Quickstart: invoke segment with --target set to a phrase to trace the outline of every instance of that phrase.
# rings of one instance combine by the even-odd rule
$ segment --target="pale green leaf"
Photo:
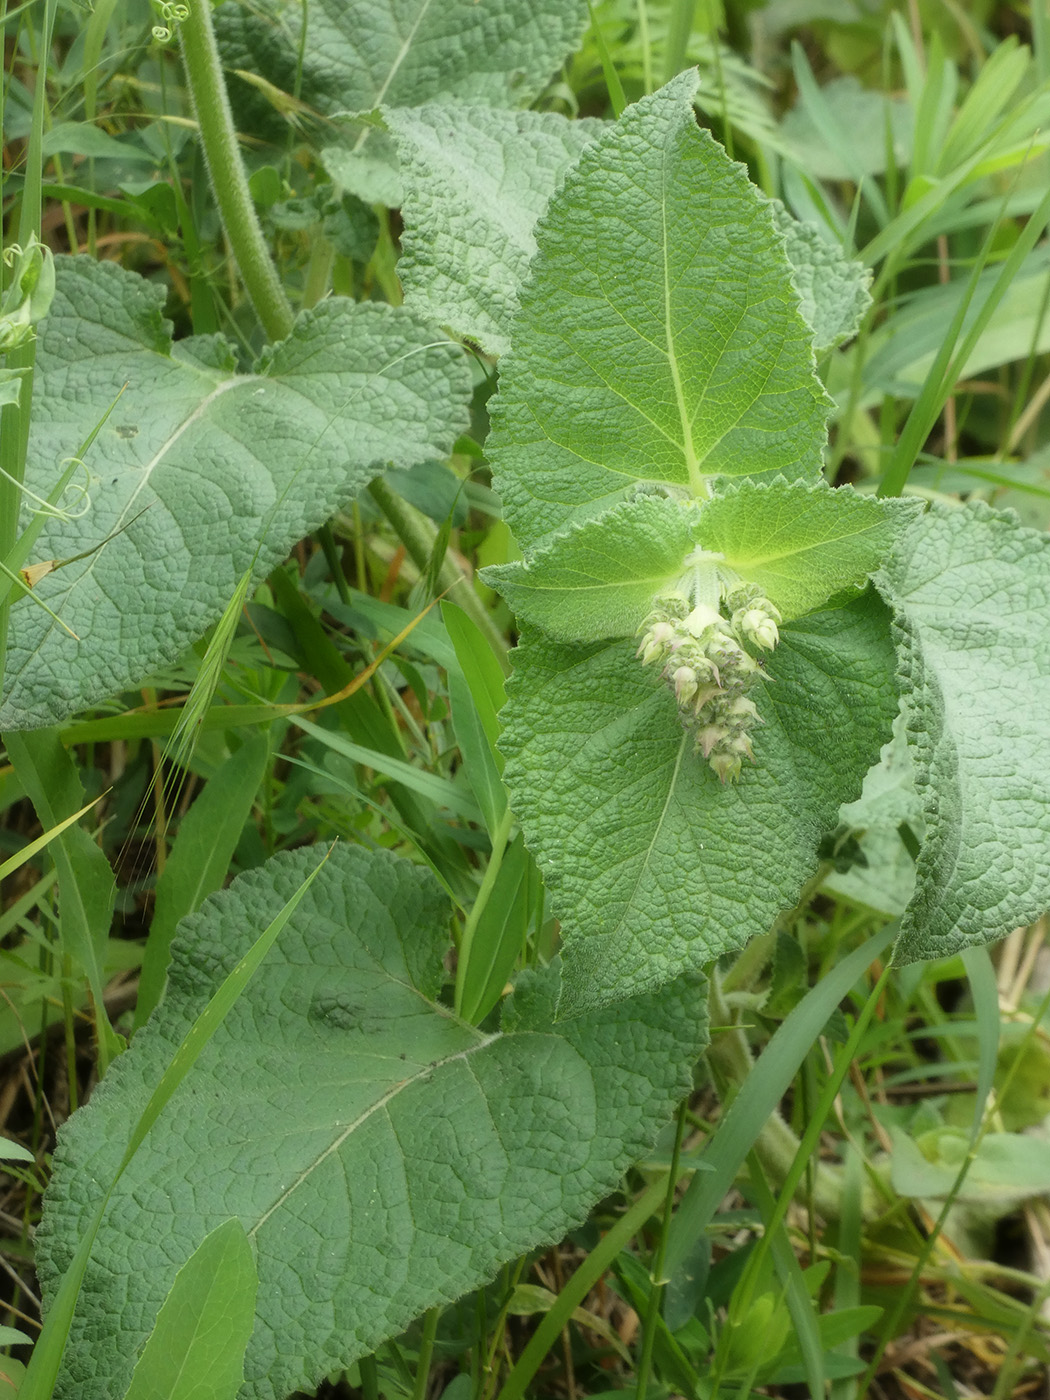
[[[494,412],[492,455],[508,521],[523,546],[612,505],[639,482],[667,484],[702,498],[712,475],[815,477],[819,474],[826,409],[823,391],[812,371],[812,343],[770,205],[695,120],[692,103],[697,74],[684,73],[662,90],[627,109],[620,121],[584,151],[536,229],[538,252],[524,290]]]
[[[886,129],[889,124],[894,162],[899,169],[908,165],[911,153],[913,116],[907,101],[864,88],[856,77],[848,76],[833,79],[819,90],[820,110],[809,107],[803,98],[783,119],[780,136],[803,170],[811,179],[846,180],[881,174],[886,168]]]
[[[384,111],[385,118],[397,141],[404,192],[402,254],[398,266],[407,304],[461,336],[470,337],[491,353],[503,353],[510,344],[510,327],[518,305],[518,292],[535,249],[534,226],[562,177],[606,124],[591,119],[573,122],[558,114],[447,105]]]
[[[977,503],[959,508],[935,506],[910,531],[876,581],[896,611],[900,675],[927,832],[918,860],[916,893],[904,919],[894,955],[898,962],[945,957],[964,947],[988,943],[1042,915],[1050,905],[1050,868],[1045,857],[1050,833],[1050,651],[1050,538],[1019,526],[1013,515]]]
[[[921,802],[916,789],[913,758],[908,744],[903,713],[894,720],[892,739],[884,746],[880,760],[866,775],[860,799],[844,806],[840,814],[841,826],[854,837],[866,863],[853,865],[846,871],[833,871],[824,882],[823,888],[898,919],[910,901],[915,887],[915,861],[902,840],[902,828],[921,843],[924,827]]]
[[[214,1228],[180,1268],[138,1362],[124,1400],[233,1400],[243,1381],[243,1356],[254,1326],[257,1280],[251,1247],[241,1221],[232,1218]]]
[[[840,245],[829,240],[817,224],[795,220],[779,202],[774,202],[774,221],[785,242],[786,252],[792,267],[793,280],[801,301],[800,311],[812,330],[815,353],[820,355],[856,333],[871,303],[869,292],[871,273],[863,264],[846,256]]]
[[[40,581],[36,589],[81,639],[78,643],[24,599],[13,606],[1,727],[24,728],[53,723],[143,677],[173,658],[220,616],[246,569],[263,578],[297,540],[320,523],[393,460],[404,467],[446,453],[465,424],[471,382],[459,349],[403,308],[333,299],[300,316],[292,335],[264,355],[254,374],[233,371],[230,347],[220,338],[195,338],[172,348],[168,324],[161,317],[164,290],[116,266],[84,259],[59,261],[58,292],[38,342],[27,484],[43,496],[125,384],[126,388],[87,456],[95,477],[89,511],[76,520],[49,521],[37,542],[39,558],[70,558],[111,536],[102,548]]]
[[[91,157],[97,159],[111,159],[124,162],[135,162],[156,165],[156,159],[147,149],[119,140],[93,124],[77,122],[62,122],[54,125],[43,137],[41,151],[46,158],[58,154],[70,154]]]
[[[429,873],[386,854],[343,845],[332,852],[268,954],[171,1099],[114,1190],[89,1263],[56,1400],[108,1400],[122,1392],[178,1270],[217,1224],[239,1218],[255,1251],[259,1280],[255,1329],[248,1347],[241,1400],[278,1400],[367,1354],[428,1307],[454,1300],[523,1252],[561,1238],[649,1147],[690,1077],[705,1038],[703,979],[689,979],[614,1009],[552,1026],[558,970],[525,975],[504,1014],[504,1032],[488,1035],[457,1019],[436,999],[445,978],[449,910]],[[316,864],[316,854],[297,850],[241,877],[180,926],[166,999],[84,1108],[63,1127],[36,1248],[45,1293],[51,1297],[104,1182],[113,1179],[126,1136],[177,1046],[216,986]]]
[[[21,1144],[6,1137],[0,1137],[0,1161],[9,1161],[34,1164],[36,1160],[35,1154]]]
[[[1028,1136],[1018,1133],[989,1133],[980,1141],[957,1200],[998,1209],[1004,1215],[1025,1198],[1046,1195],[1050,1190],[1050,1151],[1045,1136]],[[891,1172],[893,1188],[902,1196],[934,1199],[949,1196],[971,1146],[970,1134],[956,1128],[946,1127],[925,1132],[917,1142],[898,1128],[891,1129],[893,1148]]]
[[[633,635],[651,608],[654,595],[672,586],[682,573],[684,561],[694,544],[701,513],[694,503],[643,495],[617,505],[593,520],[583,521],[532,554],[527,561],[486,568],[483,578],[504,595],[520,622],[538,626],[559,641],[589,641]]]
[[[324,113],[369,111],[383,104],[406,107],[445,97],[497,106],[527,106],[539,95],[558,66],[579,42],[586,22],[586,0],[440,0],[312,0],[308,8],[284,5],[275,0],[255,0],[250,4],[224,4],[216,12],[217,29],[226,67],[247,71]],[[301,25],[309,26],[301,55]]]
[[[514,806],[566,937],[565,1011],[594,1005],[659,985],[686,968],[696,968],[769,928],[781,910],[792,907],[816,867],[818,842],[836,823],[840,804],[859,795],[863,777],[886,740],[897,705],[888,617],[878,600],[868,595],[844,608],[817,614],[786,628],[768,663],[769,681],[754,693],[764,724],[752,734],[757,762],[745,765],[739,783],[722,786],[679,723],[673,693],[651,669],[642,668],[629,641],[563,648],[541,638],[517,648],[502,743]]]
[[[922,388],[963,297],[969,294],[967,277],[961,275],[944,286],[926,287],[907,300],[872,337],[863,370],[863,402],[877,403],[885,393],[913,399]],[[1045,289],[1050,268],[1050,249],[1042,245],[1031,252],[993,310],[987,324],[958,372],[959,379],[1050,351],[1050,318],[1044,312]],[[960,341],[974,324],[1001,270],[996,266],[980,274],[960,334]]]
[[[703,548],[722,554],[727,564],[747,580],[756,583],[787,619],[802,616],[825,603],[832,595],[852,585],[860,585],[883,562],[900,533],[922,508],[918,502],[865,497],[846,487],[833,490],[824,485],[778,480],[767,482],[744,481],[730,485],[700,510],[697,537]]]

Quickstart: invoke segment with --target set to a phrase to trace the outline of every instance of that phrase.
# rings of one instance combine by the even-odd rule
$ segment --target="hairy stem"
[[[208,171],[222,222],[245,287],[267,335],[274,341],[289,335],[295,316],[282,286],[258,221],[239,149],[213,29],[210,0],[191,0],[189,17],[179,26],[182,54]]]

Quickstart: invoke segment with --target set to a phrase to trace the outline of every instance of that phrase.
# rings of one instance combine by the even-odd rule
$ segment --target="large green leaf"
[[[768,663],[769,682],[754,693],[765,725],[753,734],[756,757],[735,785],[722,786],[678,724],[674,697],[658,676],[638,664],[631,641],[564,648],[538,637],[518,647],[504,720],[505,775],[519,819],[564,929],[566,967],[563,1009],[574,1011],[653,987],[743,944],[796,902],[803,884],[817,866],[817,843],[836,822],[841,803],[854,799],[889,733],[896,706],[888,612],[870,593],[844,608],[815,614],[786,628]]]
[[[687,73],[627,110],[619,122],[585,150],[539,224],[532,276],[523,291],[494,417],[493,460],[508,519],[523,547],[613,504],[640,481],[666,484],[701,497],[711,475],[812,478],[819,474],[826,412],[824,393],[812,370],[812,340],[799,308],[782,239],[774,228],[772,208],[694,118],[695,73]]]
[[[447,105],[387,111],[385,117],[397,141],[404,192],[402,254],[398,269],[408,304],[495,354],[508,349],[511,323],[518,306],[518,292],[536,247],[533,228],[565,172],[605,126],[594,120],[570,121],[559,114]]]
[[[250,4],[223,4],[216,13],[217,27],[226,66],[255,74],[287,93],[297,93],[313,107],[325,113],[369,111],[382,104],[408,106],[443,97],[502,106],[526,106],[537,97],[559,65],[580,40],[587,17],[585,0],[394,0],[311,0],[309,7],[282,4],[277,0],[255,0]],[[302,24],[308,29],[303,43]]]
[[[557,969],[524,977],[505,1012],[503,1032],[488,1035],[459,1020],[435,1000],[444,978],[449,910],[429,873],[391,856],[346,846],[337,848],[117,1185],[90,1262],[57,1399],[105,1400],[124,1391],[135,1358],[181,1265],[211,1230],[228,1218],[239,1218],[255,1248],[259,1277],[256,1327],[245,1358],[245,1397],[280,1398],[369,1352],[424,1310],[485,1282],[508,1258],[561,1237],[648,1147],[689,1078],[705,1039],[702,979],[689,979],[606,1012],[552,1025]],[[300,850],[243,876],[181,925],[165,1000],[90,1101],[63,1129],[38,1240],[38,1264],[48,1295],[72,1256],[78,1233],[122,1156],[128,1130],[185,1033],[213,990],[316,863],[315,853]]]
[[[398,149],[404,234],[398,272],[406,291],[406,303],[497,354],[509,348],[511,324],[536,243],[533,230],[553,193],[584,148],[605,131],[607,124],[587,119],[570,121],[556,113],[527,112],[446,104],[384,111]],[[855,333],[869,304],[870,272],[822,235],[818,226],[797,221],[778,201],[772,204],[775,225],[784,242],[803,317],[811,327],[815,351],[820,353]],[[355,160],[328,150],[326,158],[337,177],[341,170],[354,182]]]
[[[1046,856],[1050,830],[1050,636],[1046,610],[1050,597],[1050,540],[1044,533],[1019,527],[1015,517],[977,503],[960,508],[934,507],[912,528],[877,580],[896,613],[901,679],[927,832],[918,859],[916,893],[904,919],[894,958],[901,962],[947,956],[965,947],[990,942],[1040,916],[1050,905],[1050,869]]]
[[[113,402],[119,399],[86,458],[93,480],[90,509],[78,519],[50,522],[37,543],[38,558],[66,559],[107,541],[97,552],[46,577],[36,588],[80,640],[73,640],[27,598],[14,605],[0,729],[49,725],[141,678],[173,657],[217,619],[249,564],[263,577],[302,535],[318,525],[392,460],[405,467],[446,452],[465,423],[471,382],[460,351],[411,311],[333,298],[300,317],[291,336],[266,353],[253,374],[237,373],[227,343],[218,337],[172,343],[161,313],[164,290],[114,266],[85,258],[59,262],[58,290],[38,344],[28,486],[45,497],[67,458],[74,455]]]

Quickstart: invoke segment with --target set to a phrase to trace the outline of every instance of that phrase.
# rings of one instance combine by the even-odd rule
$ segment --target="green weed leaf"
[[[805,880],[815,871],[817,842],[835,823],[841,802],[854,799],[890,730],[897,704],[888,611],[870,594],[840,609],[819,613],[784,628],[756,702],[765,724],[755,735],[757,763],[745,764],[738,784],[723,787],[677,723],[674,696],[653,672],[638,665],[633,640],[563,648],[537,636],[517,649],[502,743],[514,805],[567,940],[563,1014],[649,989],[743,944],[796,902]]]
[[[508,520],[522,547],[608,507],[639,482],[664,484],[703,498],[713,475],[815,479],[819,473],[827,403],[812,369],[812,343],[770,205],[695,120],[692,103],[698,76],[687,72],[636,105],[585,150],[537,228],[538,251],[521,302],[494,416],[493,458]]]
[[[518,292],[535,249],[534,226],[563,175],[606,124],[591,120],[570,121],[558,114],[447,105],[385,111],[385,118],[397,141],[404,195],[402,211],[405,227],[398,270],[407,304],[493,353],[503,353],[510,344],[510,326],[518,306]]]
[[[705,1043],[703,983],[695,978],[608,1011],[552,1027],[558,970],[524,976],[505,1013],[503,1034],[482,1034],[435,1001],[444,978],[448,908],[429,873],[390,856],[344,845],[333,852],[120,1179],[103,1220],[84,1284],[56,1397],[101,1400],[124,1393],[133,1363],[180,1268],[218,1223],[239,1218],[255,1250],[259,1279],[256,1325],[245,1359],[244,1398],[276,1400],[369,1352],[424,1310],[487,1281],[501,1263],[565,1233],[646,1149],[690,1079],[690,1065]],[[39,1267],[50,1296],[102,1189],[115,1173],[127,1132],[202,1005],[316,863],[315,854],[300,850],[243,876],[180,926],[165,1000],[82,1112],[63,1128],[38,1244]]]
[[[557,67],[577,44],[587,21],[584,0],[466,0],[377,0],[312,0],[308,12],[270,0],[256,0],[251,5],[223,5],[217,10],[216,25],[226,67],[253,73],[285,94],[298,93],[303,101],[321,112],[367,112],[383,103],[406,107],[444,97],[496,106],[527,106],[538,96]],[[301,51],[301,26],[308,21],[308,42]]]
[[[1050,879],[1044,854],[1050,834],[1050,645],[1045,618],[1050,592],[1050,543],[1044,533],[1022,528],[1013,515],[976,503],[960,508],[935,506],[912,528],[877,580],[896,612],[900,674],[919,790],[924,802],[926,836],[918,857],[916,893],[905,915],[894,955],[898,962],[945,957],[965,947],[988,943],[1040,916],[1050,905]]]
[[[36,589],[81,639],[78,644],[25,599],[13,606],[1,727],[26,728],[57,722],[168,662],[218,618],[247,568],[264,577],[302,535],[314,528],[393,460],[404,467],[447,452],[464,423],[471,382],[459,351],[418,317],[404,309],[332,299],[300,317],[290,338],[267,351],[253,375],[237,373],[228,344],[219,337],[197,337],[173,346],[161,310],[164,291],[113,265],[84,259],[59,261],[58,291],[38,342],[27,484],[42,497],[125,383],[126,389],[87,456],[95,477],[91,509],[78,519],[48,522],[37,545],[41,558],[69,558],[113,536],[92,555],[41,580]]]

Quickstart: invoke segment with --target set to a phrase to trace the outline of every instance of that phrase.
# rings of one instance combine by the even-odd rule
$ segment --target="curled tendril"
[[[49,502],[18,481],[0,466],[0,475],[16,486],[19,491],[32,505],[36,514],[67,523],[83,518],[90,511],[92,504],[90,490],[98,479],[92,476],[86,464],[78,457],[73,456],[63,459],[60,465],[64,468],[72,464],[81,469],[84,475],[83,481],[73,478],[63,487],[62,496],[72,493],[74,501],[69,505]]]
[[[190,11],[188,6],[175,0],[153,0],[153,7],[160,21],[152,27],[152,38],[159,44],[168,44],[173,38],[178,27],[189,18]]]

